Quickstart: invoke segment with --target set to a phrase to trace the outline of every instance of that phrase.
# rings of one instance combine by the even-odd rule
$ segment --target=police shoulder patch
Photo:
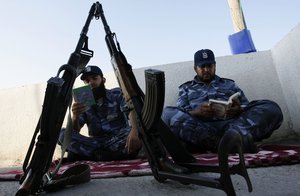
[[[188,86],[192,84],[193,82],[193,80],[189,81],[188,81],[180,85],[179,88],[182,88],[184,86]]]

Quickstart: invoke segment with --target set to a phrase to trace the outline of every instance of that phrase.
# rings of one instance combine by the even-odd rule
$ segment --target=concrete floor
[[[216,189],[195,185],[184,185],[178,182],[169,180],[163,183],[158,182],[151,176],[145,176],[141,177],[126,177],[103,179],[92,180],[88,183],[66,188],[56,193],[43,193],[40,195],[50,195],[61,196],[66,195],[79,196],[114,195],[112,196],[153,195],[157,196],[170,195],[187,196],[194,195],[217,196],[221,196],[226,195],[223,191]],[[236,175],[232,176],[233,183],[237,195],[242,196],[300,196],[300,164],[293,165],[261,168],[251,169],[247,169],[252,182],[253,190],[251,193],[248,192],[246,183],[242,177]],[[10,181],[8,182],[0,182],[0,196],[10,196],[15,194],[19,187],[18,181]]]

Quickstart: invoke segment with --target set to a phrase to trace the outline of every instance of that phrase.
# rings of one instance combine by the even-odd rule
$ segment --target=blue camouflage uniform
[[[104,157],[108,154],[109,158],[103,158],[106,159],[117,159],[128,158],[132,155],[128,155],[125,149],[126,140],[131,128],[128,124],[127,115],[126,110],[127,106],[122,95],[120,88],[115,88],[110,90],[106,89],[106,96],[102,99],[98,100],[97,104],[88,108],[85,112],[81,114],[79,122],[81,127],[86,124],[88,128],[88,133],[89,137],[85,136],[81,134],[75,130],[72,132],[72,136],[71,141],[67,149],[68,151],[78,155],[84,156],[85,158],[92,159],[97,159],[96,156],[101,156],[105,153]],[[62,144],[63,139],[63,135],[64,131],[62,131],[59,140]],[[114,152],[116,156],[113,156]],[[98,159],[102,159],[98,157]]]
[[[268,100],[257,100],[249,102],[244,93],[236,84],[233,80],[229,79],[221,78],[215,74],[215,78],[208,85],[200,81],[196,75],[193,81],[189,81],[179,86],[179,97],[177,101],[177,107],[173,107],[169,106],[164,109],[162,117],[164,121],[170,128],[174,134],[187,144],[195,146],[204,150],[216,150],[218,142],[226,130],[231,130],[238,131],[242,137],[244,145],[247,145],[247,140],[260,141],[270,136],[274,130],[280,127],[283,120],[282,112],[279,106],[275,102]],[[213,118],[211,119],[201,119],[193,117],[188,113],[200,105],[207,102],[211,99],[228,100],[229,96],[239,91],[242,95],[238,98],[244,111],[239,116],[229,119],[222,120]],[[248,146],[244,146],[246,152]]]

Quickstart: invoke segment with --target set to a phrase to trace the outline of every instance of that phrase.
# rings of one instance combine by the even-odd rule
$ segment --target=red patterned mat
[[[116,161],[106,162],[80,161],[70,163],[66,163],[62,165],[59,171],[59,175],[67,169],[75,165],[80,164],[88,164],[91,169],[91,178],[93,179],[108,178],[117,177],[136,176],[151,175],[151,170],[148,163],[147,159],[137,159],[133,160]],[[248,153],[244,154],[245,159],[245,163],[248,168],[262,167],[284,165],[295,164],[300,163],[300,146],[267,145],[259,146],[259,150],[257,153],[253,154]],[[209,153],[207,154],[193,154],[200,164],[211,165],[218,165],[218,159],[216,154]],[[12,171],[4,172],[0,173],[0,181],[19,180],[23,173],[23,170],[14,170]],[[232,154],[229,158],[229,164],[239,164],[239,156],[236,154]]]

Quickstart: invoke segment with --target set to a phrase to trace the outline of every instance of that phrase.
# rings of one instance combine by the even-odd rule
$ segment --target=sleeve
[[[120,96],[118,100],[121,102],[119,102],[120,104],[120,110],[126,123],[127,128],[128,127],[131,127],[129,119],[129,114],[131,110],[127,104],[127,103],[124,98],[122,93],[121,91]]]
[[[116,101],[120,106],[120,110],[122,111],[123,109],[122,108],[127,106],[126,102],[123,96],[122,90],[118,87],[111,89],[110,92],[112,95],[114,100],[116,100]]]
[[[81,115],[80,113],[79,120],[79,124],[80,128],[82,128],[86,122],[86,113],[82,113]]]
[[[192,109],[189,103],[188,94],[189,92],[187,86],[184,85],[179,87],[179,94],[176,105],[177,105],[178,108],[185,111],[189,111],[192,110]]]
[[[130,109],[125,100],[123,96],[123,94],[121,90],[121,89],[118,88],[116,92],[115,93],[117,101],[120,107],[120,111],[123,113],[125,118],[128,119],[128,114],[129,116]]]

